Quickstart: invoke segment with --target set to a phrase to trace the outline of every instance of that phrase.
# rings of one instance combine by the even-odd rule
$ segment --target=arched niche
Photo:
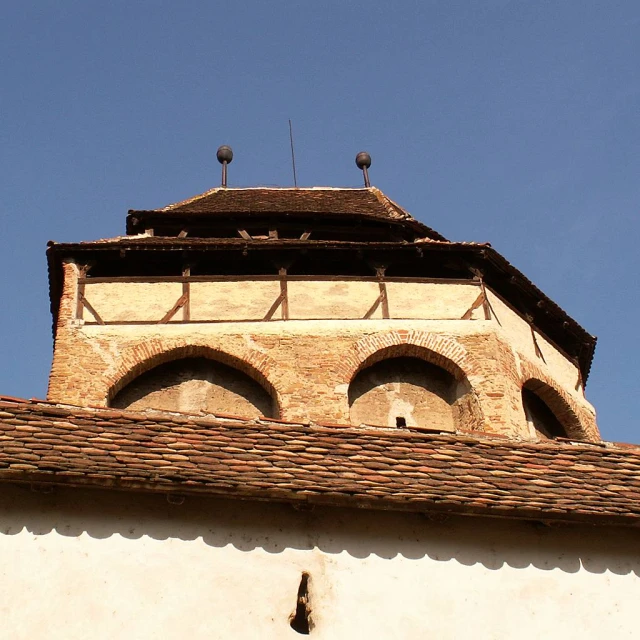
[[[110,403],[112,407],[132,410],[151,409],[192,413],[202,412],[214,414],[228,414],[251,418],[259,416],[277,417],[277,407],[272,395],[259,383],[235,367],[204,357],[185,357],[162,363],[136,377],[114,395]]]
[[[379,360],[375,359],[373,363],[360,370],[351,381],[348,393],[351,423],[355,425],[364,424],[391,427],[424,427],[448,431],[452,431],[458,428],[471,429],[476,426],[480,417],[480,411],[468,381],[463,378],[458,378],[439,366],[420,358],[400,355]]]
[[[541,439],[552,439],[558,437],[569,437],[577,439],[584,439],[583,431],[578,418],[571,408],[555,389],[541,381],[532,379],[527,381],[522,387],[522,402],[525,415],[531,434]]]

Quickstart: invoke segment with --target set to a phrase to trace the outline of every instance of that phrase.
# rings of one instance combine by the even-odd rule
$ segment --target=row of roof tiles
[[[127,225],[128,233],[134,233],[135,222],[139,219],[160,214],[160,218],[177,215],[186,217],[199,216],[228,216],[250,214],[284,215],[289,214],[318,215],[339,215],[358,216],[404,224],[425,236],[444,241],[446,240],[441,234],[420,222],[375,187],[353,189],[345,188],[269,188],[260,187],[256,188],[214,188],[204,193],[160,209],[148,210],[130,210]]]
[[[0,480],[31,483],[86,485],[159,491],[184,494],[199,493],[241,498],[345,505],[378,509],[428,511],[611,524],[638,524],[640,520],[640,447],[563,442],[513,442],[483,434],[445,434],[340,425],[295,424],[276,421],[152,412],[137,413],[110,409],[72,407],[5,397],[0,400]]]

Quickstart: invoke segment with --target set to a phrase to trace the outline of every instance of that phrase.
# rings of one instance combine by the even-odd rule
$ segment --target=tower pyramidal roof
[[[205,218],[209,216],[250,215],[256,216],[265,215],[290,217],[311,216],[339,217],[344,219],[386,222],[412,229],[418,236],[439,241],[447,241],[444,236],[416,219],[376,187],[356,188],[314,187],[309,188],[275,187],[231,188],[217,187],[203,193],[158,209],[146,210],[130,210],[127,222],[127,234],[139,233],[142,225],[151,219],[161,224],[179,216]]]

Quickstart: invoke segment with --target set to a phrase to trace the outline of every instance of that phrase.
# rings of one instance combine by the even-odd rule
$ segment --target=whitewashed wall
[[[302,571],[309,571],[312,614],[315,625],[310,637],[335,640],[342,638],[532,639],[549,638],[614,639],[639,637],[636,606],[640,598],[640,533],[636,530],[534,525],[472,518],[453,518],[438,523],[418,514],[394,514],[323,508],[296,512],[291,506],[189,498],[181,505],[170,505],[163,496],[62,489],[48,495],[5,485],[0,486],[0,637],[16,639],[260,639],[301,637],[289,627]]]

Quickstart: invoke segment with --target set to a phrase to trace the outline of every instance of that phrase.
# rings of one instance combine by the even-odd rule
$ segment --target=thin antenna
[[[294,147],[292,129],[292,123],[290,118],[288,122],[289,122],[290,143],[291,147],[292,165],[293,172],[294,186],[297,188],[297,184],[296,167],[295,160]]]

